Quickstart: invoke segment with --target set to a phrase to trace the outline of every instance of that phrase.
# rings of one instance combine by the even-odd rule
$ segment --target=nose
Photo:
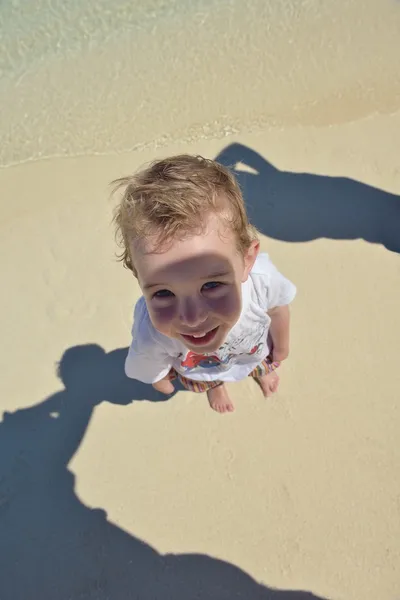
[[[193,328],[198,327],[207,320],[208,313],[206,304],[200,295],[196,297],[190,296],[181,299],[180,306],[179,317],[182,324]]]

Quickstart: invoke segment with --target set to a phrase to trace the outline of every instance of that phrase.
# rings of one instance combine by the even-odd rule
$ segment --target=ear
[[[244,256],[244,268],[242,282],[245,282],[248,278],[250,272],[254,265],[256,259],[259,253],[260,245],[259,241],[254,240],[250,245],[246,252]]]

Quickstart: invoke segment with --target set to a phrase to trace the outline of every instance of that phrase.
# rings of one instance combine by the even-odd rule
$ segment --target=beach
[[[400,334],[400,170],[398,165],[400,130],[400,4],[396,1],[326,4],[313,0],[291,3],[252,2],[246,9],[236,1],[195,2],[189,10],[177,2],[127,3],[103,1],[84,9],[77,4],[0,4],[3,57],[1,84],[0,254],[2,267],[0,393],[0,600],[114,600],[141,599],[394,600],[400,595],[400,423],[398,345]],[[299,290],[292,308],[292,353],[283,365],[280,392],[267,401],[251,379],[228,387],[237,411],[225,417],[212,412],[205,397],[182,390],[166,400],[146,385],[127,380],[123,371],[135,303],[140,295],[138,283],[117,261],[109,183],[158,157],[187,152],[214,158],[233,168],[243,189],[251,218],[261,233],[261,247]]]

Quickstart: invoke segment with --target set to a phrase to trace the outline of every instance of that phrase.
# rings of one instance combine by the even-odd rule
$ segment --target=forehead
[[[175,240],[160,247],[157,243],[157,234],[133,243],[132,250],[140,284],[144,287],[155,284],[206,278],[231,272],[240,258],[237,252],[234,234],[230,229],[220,223],[211,222],[202,234],[189,235],[182,239]]]

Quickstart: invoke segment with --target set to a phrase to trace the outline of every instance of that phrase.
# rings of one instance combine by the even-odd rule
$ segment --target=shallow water
[[[153,145],[157,147],[172,141],[216,137],[272,126],[300,124],[327,125],[362,118],[374,112],[394,112],[400,107],[400,3],[393,0],[341,0],[335,3],[318,0],[295,0],[280,2],[273,0],[251,0],[247,6],[239,0],[132,0],[89,0],[85,2],[53,0],[3,0],[0,4],[0,136],[0,164],[5,165],[48,156],[119,152]]]

